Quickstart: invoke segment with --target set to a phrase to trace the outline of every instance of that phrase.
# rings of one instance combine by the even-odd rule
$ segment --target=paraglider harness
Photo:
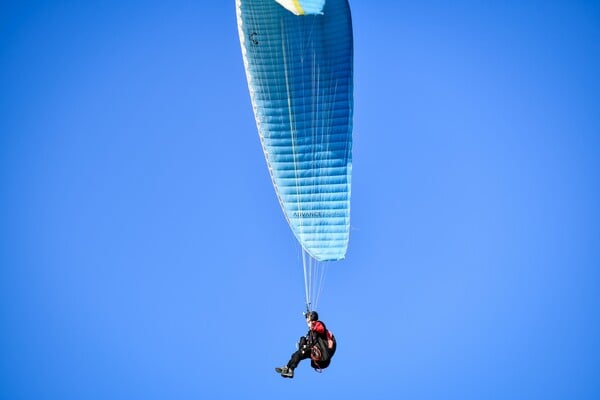
[[[325,331],[325,335],[320,335],[313,331],[309,331],[307,335],[301,339],[300,345],[302,346],[304,341],[310,350],[311,365],[319,374],[324,368],[328,367],[332,356],[335,351],[337,343],[335,337],[332,332],[328,330],[323,322],[319,321],[323,326]]]

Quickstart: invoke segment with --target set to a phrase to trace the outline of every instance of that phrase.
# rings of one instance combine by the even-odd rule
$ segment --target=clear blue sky
[[[277,377],[272,368],[286,362],[299,336],[305,332],[303,280],[299,250],[281,212],[270,181],[252,115],[237,34],[234,1],[12,1],[0,5],[0,396],[4,399],[306,399],[310,394],[336,399],[596,399],[600,397],[600,27],[600,3],[593,1],[557,1],[447,2],[351,1],[355,35],[355,114],[352,230],[347,260],[330,267],[318,310],[340,343],[331,367],[320,375],[302,363],[293,380]]]

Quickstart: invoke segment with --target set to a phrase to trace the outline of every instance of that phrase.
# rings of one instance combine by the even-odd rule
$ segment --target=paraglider
[[[324,276],[324,263],[341,260],[345,257],[349,242],[352,156],[353,76],[353,47],[352,24],[348,0],[236,0],[238,29],[248,86],[260,140],[275,191],[286,219],[302,250],[307,313],[313,311],[317,305]]]
[[[295,369],[302,360],[310,358],[312,367],[318,371],[328,367],[335,353],[337,345],[335,337],[331,331],[327,329],[324,323],[319,320],[319,316],[316,311],[312,311],[305,314],[306,319],[309,330],[307,334],[299,339],[297,351],[292,354],[289,361],[285,366],[275,368],[275,371],[285,378],[293,378]]]

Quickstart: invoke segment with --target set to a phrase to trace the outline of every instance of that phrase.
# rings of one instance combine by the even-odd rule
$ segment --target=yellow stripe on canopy
[[[299,2],[299,0],[293,0],[294,8],[295,6],[298,15],[304,15],[304,11]]]

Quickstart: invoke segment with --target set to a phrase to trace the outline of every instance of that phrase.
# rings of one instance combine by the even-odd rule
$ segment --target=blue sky
[[[269,178],[252,115],[237,34],[234,2],[126,1],[113,2],[12,2],[0,6],[0,392],[6,399],[281,399],[303,399],[310,394],[333,398],[428,399],[597,399],[600,395],[600,112],[600,5],[593,1],[416,2],[352,1],[355,41],[355,110],[352,229],[347,259],[330,267],[318,311],[340,342],[331,367],[320,375],[302,363],[293,380],[279,378],[272,368],[286,362],[299,336],[305,332],[303,279],[299,250],[281,212]]]

